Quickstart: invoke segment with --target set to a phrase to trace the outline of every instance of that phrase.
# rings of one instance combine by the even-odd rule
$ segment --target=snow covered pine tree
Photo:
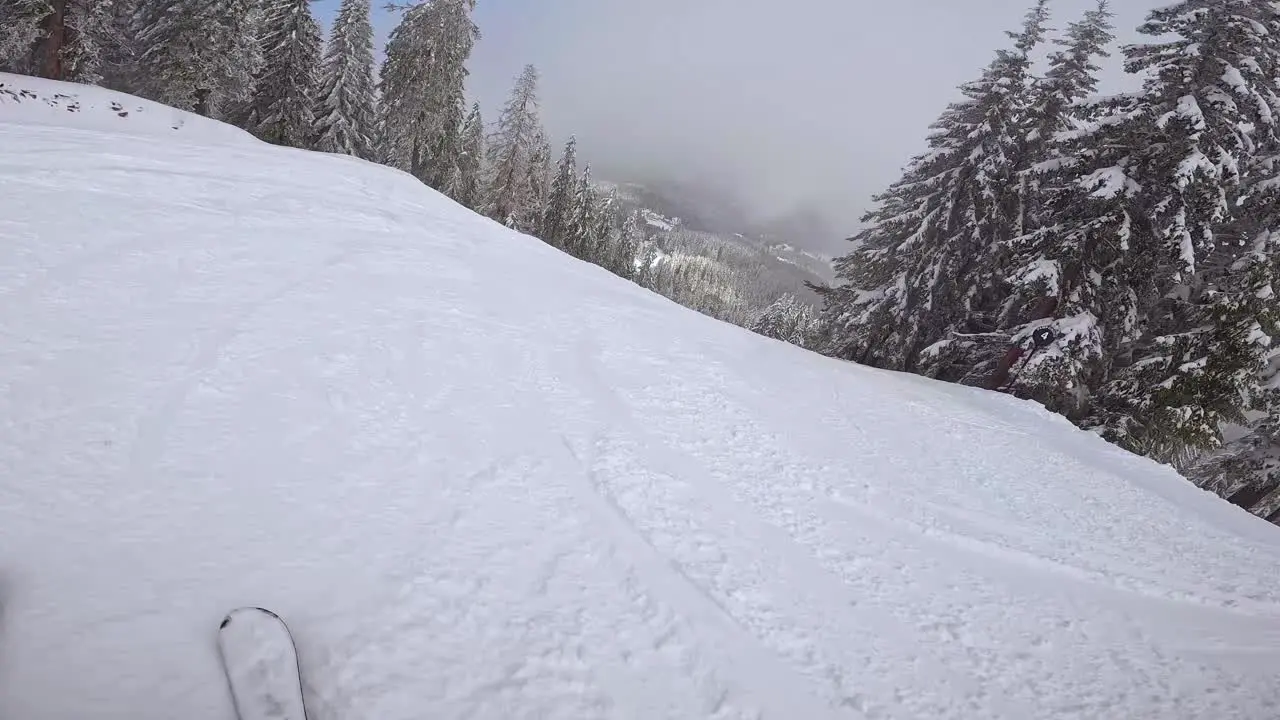
[[[309,147],[314,136],[315,108],[321,41],[320,29],[310,10],[311,0],[265,0],[265,10],[261,29],[262,67],[255,80],[253,103],[256,121],[252,129],[261,139],[277,144],[300,148]]]
[[[120,43],[114,22],[117,6],[122,0],[0,0],[0,70],[40,76],[50,79],[94,84],[100,81],[103,58],[111,47]]]
[[[486,152],[484,123],[479,104],[475,103],[463,124],[458,151],[454,166],[456,171],[442,190],[446,194],[464,206],[476,211],[480,210],[483,202]]]
[[[480,33],[471,16],[476,0],[435,0],[408,9],[399,25],[391,32],[381,72],[381,99],[379,109],[379,122],[381,134],[381,158],[384,163],[410,173],[425,183],[432,183],[436,156],[443,155],[454,163],[460,155],[446,138],[460,138],[458,126],[464,99],[465,66]]]
[[[1100,252],[1081,254],[1080,235],[1063,232],[1052,212],[1075,211],[1069,200],[1045,184],[1074,165],[1060,134],[1095,118],[1097,107],[1080,104],[1097,90],[1098,60],[1108,54],[1106,48],[1113,38],[1108,0],[1103,0],[1080,21],[1070,24],[1058,50],[1050,55],[1048,73],[1032,86],[1032,100],[1024,124],[1028,131],[1024,156],[1029,167],[1022,171],[1022,233],[1009,244],[1010,291],[999,320],[1001,347],[1007,348],[986,380],[987,386],[1038,400],[1050,408],[1076,420],[1087,407],[1088,387],[1096,381],[1102,356],[1097,309],[1089,304],[1097,299],[1098,290],[1080,283],[1081,278],[1103,278],[1104,267],[1087,263],[1106,263]]]
[[[538,115],[538,71],[533,65],[527,65],[517,79],[509,98],[488,141],[489,160],[492,176],[485,213],[495,220],[525,233],[534,230],[534,212],[541,209],[535,206],[531,181],[534,175],[531,165],[545,138]]]
[[[566,144],[560,160],[556,168],[542,222],[542,239],[556,247],[567,250],[569,245],[570,228],[576,213],[574,203],[577,179],[576,137],[570,136]]]
[[[1275,307],[1274,282],[1280,226],[1280,135],[1273,114],[1280,104],[1264,95],[1273,113],[1272,126],[1255,128],[1253,162],[1242,168],[1240,201],[1235,207],[1236,218],[1223,245],[1234,249],[1231,266],[1224,269],[1236,279],[1245,280],[1234,301],[1218,296],[1218,300],[1237,310],[1236,318],[1227,315],[1228,326],[1236,326],[1235,341],[1254,339],[1251,349],[1261,353],[1257,376],[1250,378],[1245,390],[1243,417],[1225,430],[1222,447],[1197,459],[1184,473],[1198,484],[1271,521],[1280,523],[1280,382],[1280,343],[1275,343]],[[1271,77],[1275,77],[1279,63],[1274,45],[1256,47],[1252,62]],[[1262,315],[1252,337],[1240,335],[1252,313]],[[1235,87],[1239,87],[1229,70],[1223,76]],[[1274,341],[1267,343],[1257,333],[1265,333]],[[1273,38],[1276,25],[1268,24]],[[1250,282],[1259,283],[1251,293]]]
[[[1276,320],[1273,304],[1274,251],[1256,213],[1268,211],[1265,203],[1245,202],[1261,148],[1275,147],[1274,113],[1279,109],[1273,82],[1280,65],[1280,28],[1275,5],[1247,0],[1188,0],[1153,12],[1139,31],[1159,41],[1125,47],[1128,71],[1148,77],[1141,92],[1108,100],[1103,117],[1064,137],[1063,167],[1045,223],[1067,242],[1051,260],[1083,265],[1062,275],[1071,281],[1058,290],[1068,314],[1098,318],[1099,340],[1062,347],[1063,352],[1101,354],[1101,382],[1084,423],[1133,451],[1176,464],[1220,445],[1223,423],[1238,422],[1261,394],[1260,382]]]
[[[597,263],[600,256],[597,233],[598,227],[597,221],[598,199],[592,179],[591,167],[589,163],[584,166],[582,174],[578,181],[572,203],[573,211],[569,221],[566,248],[570,253],[588,262]]]
[[[208,116],[222,118],[229,107],[249,98],[258,57],[253,25],[257,0],[230,0],[224,3],[208,3],[201,0],[144,0],[138,13],[139,29],[137,40],[140,66],[137,78],[139,94],[162,103]]]
[[[611,261],[607,267],[616,274],[626,279],[637,280],[637,265],[640,252],[646,241],[640,211],[636,210],[628,215],[621,228],[616,249],[612,254]]]
[[[837,277],[844,285],[823,290],[825,324],[829,329],[827,353],[871,365],[930,374],[947,380],[965,380],[984,371],[1003,348],[998,344],[977,342],[996,329],[1003,296],[1001,261],[1005,248],[1021,226],[1016,164],[1026,142],[1018,120],[1029,99],[1030,52],[1043,40],[1047,0],[1041,0],[1031,11],[1020,34],[1012,34],[1014,49],[999,51],[980,79],[961,88],[967,99],[950,106],[934,125],[927,153],[914,159],[902,178],[876,199],[879,205],[863,219],[870,226],[853,238],[859,248],[836,261]]]
[[[345,154],[373,160],[373,141],[375,114],[375,89],[373,77],[373,31],[370,23],[370,0],[343,0],[332,28],[320,75],[314,147],[319,151]]]
[[[552,151],[545,132],[539,127],[532,142],[532,149],[529,162],[529,206],[526,216],[525,224],[528,228],[528,232],[541,238],[543,232],[542,223],[551,192],[552,166],[551,168]]]
[[[802,347],[810,347],[814,338],[815,320],[813,307],[800,301],[792,293],[785,293],[763,311],[750,328],[753,332]]]

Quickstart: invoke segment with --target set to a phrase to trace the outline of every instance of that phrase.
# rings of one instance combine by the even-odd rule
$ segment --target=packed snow
[[[401,173],[349,158],[271,147],[219,125],[169,111],[105,91],[0,75],[5,87],[76,97],[80,110],[0,95],[0,718],[139,720],[235,717],[217,654],[217,625],[230,608],[255,604],[279,612],[294,630],[311,720],[455,718],[1280,718],[1280,531],[1146,460],[1126,454],[1028,402],[827,359],[704,317],[461,208]]]

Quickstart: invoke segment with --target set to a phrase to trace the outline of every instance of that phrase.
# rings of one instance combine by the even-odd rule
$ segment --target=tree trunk
[[[193,109],[195,113],[207,117],[211,117],[212,108],[211,103],[212,91],[207,88],[199,88],[195,94],[195,105]]]
[[[67,80],[68,69],[65,62],[65,49],[69,45],[73,31],[67,25],[68,0],[50,0],[51,11],[41,23],[41,38],[38,42],[35,51],[35,72],[38,76],[55,80]]]
[[[1246,510],[1250,510],[1254,507],[1270,493],[1277,488],[1277,484],[1266,484],[1268,485],[1248,486],[1238,491],[1229,497],[1228,501]]]

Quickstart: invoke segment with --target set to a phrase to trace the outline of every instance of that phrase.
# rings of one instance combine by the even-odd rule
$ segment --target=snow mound
[[[0,718],[218,719],[233,716],[217,660],[216,625],[228,609],[252,604],[277,610],[295,631],[311,720],[442,718],[1280,718],[1274,675],[1280,658],[1280,532],[1150,462],[1125,454],[1027,402],[825,359],[699,315],[467,211],[401,173],[354,160],[231,140],[236,132],[186,115],[171,136],[153,106],[123,97],[130,118],[68,111],[57,103],[0,103],[0,630]],[[122,96],[23,79],[38,99],[77,95],[100,111]]]
[[[137,97],[97,87],[57,82],[0,72],[0,123],[18,123],[28,126],[43,126],[105,131],[115,133],[152,135],[206,142],[253,142],[253,137],[238,128]]]

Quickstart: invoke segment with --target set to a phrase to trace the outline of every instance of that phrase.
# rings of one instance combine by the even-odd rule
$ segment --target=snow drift
[[[297,639],[312,720],[443,718],[1263,718],[1280,716],[1274,669],[1280,664],[1280,532],[1190,485],[1169,470],[1116,449],[1025,402],[826,359],[703,317],[460,208],[401,173],[355,160],[267,146],[227,127],[99,90],[0,75],[0,718],[231,718],[213,640],[217,622],[231,606],[267,605],[288,619]]]

